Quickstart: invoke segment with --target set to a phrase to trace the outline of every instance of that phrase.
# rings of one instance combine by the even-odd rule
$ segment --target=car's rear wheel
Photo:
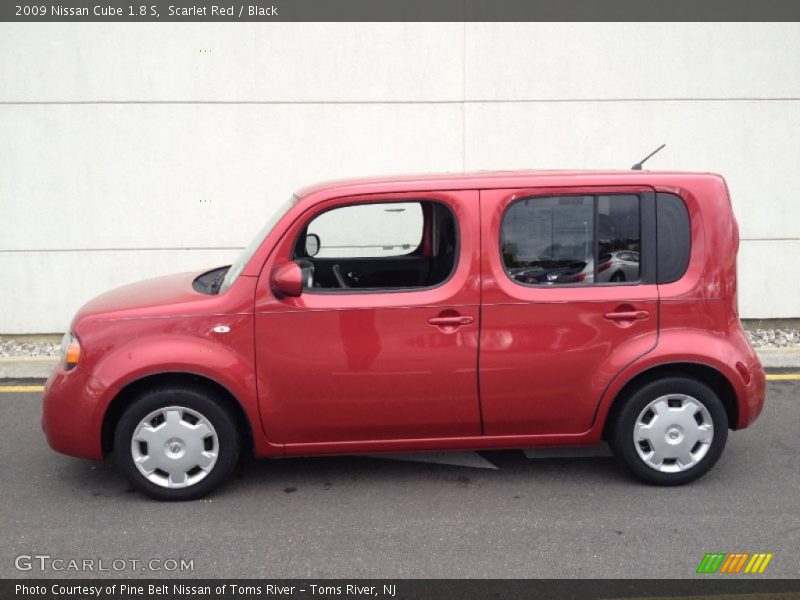
[[[649,483],[660,485],[680,485],[698,478],[710,470],[722,454],[727,439],[728,421],[724,406],[713,390],[698,380],[680,376],[673,376],[654,381],[638,389],[626,400],[613,424],[609,441],[615,455],[621,459],[637,477]]]
[[[116,429],[114,446],[116,464],[135,488],[154,498],[165,500],[189,500],[204,496],[230,476],[239,460],[240,442],[235,420],[226,408],[212,395],[202,390],[182,387],[169,387],[151,390],[138,397],[123,413]]]

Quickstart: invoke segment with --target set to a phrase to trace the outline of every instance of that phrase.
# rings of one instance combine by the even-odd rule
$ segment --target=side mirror
[[[270,279],[270,284],[272,291],[277,298],[290,297],[296,297],[301,295],[303,287],[303,273],[301,267],[297,262],[292,261],[279,265],[273,269]]]
[[[305,242],[305,248],[306,256],[310,257],[314,257],[319,252],[321,245],[320,239],[318,235],[312,233],[306,235]]]

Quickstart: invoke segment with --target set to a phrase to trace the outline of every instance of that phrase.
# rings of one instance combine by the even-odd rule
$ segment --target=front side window
[[[324,212],[313,220],[308,227],[308,233],[318,236],[320,243],[316,258],[370,258],[400,256],[410,254],[417,250],[422,240],[423,230],[422,206],[419,202],[383,203],[349,205]]]
[[[502,258],[507,275],[517,283],[532,285],[549,285],[635,282],[640,279],[639,257],[640,245],[640,208],[638,195],[620,194],[598,196],[586,195],[535,197],[522,199],[511,204],[503,218],[501,236]]]
[[[306,279],[306,289],[313,291],[370,290],[397,290],[432,287],[444,282],[455,268],[457,244],[455,218],[451,210],[440,202],[422,200],[414,201],[362,203],[342,206],[325,211],[310,220],[295,246],[294,258],[311,274]]]

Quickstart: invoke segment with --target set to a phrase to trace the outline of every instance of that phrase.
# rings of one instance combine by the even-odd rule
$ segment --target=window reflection
[[[581,284],[634,281],[639,279],[640,224],[639,219],[639,198],[635,195],[611,195],[607,196],[558,196],[527,198],[516,202],[509,207],[502,222],[502,252],[505,269],[511,278],[520,283],[533,285]]]

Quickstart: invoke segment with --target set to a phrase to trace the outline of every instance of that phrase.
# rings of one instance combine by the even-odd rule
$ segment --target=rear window
[[[668,193],[658,193],[656,199],[657,231],[657,284],[663,284],[675,282],[683,276],[688,266],[691,248],[691,229],[688,211],[682,199],[676,195]]]

